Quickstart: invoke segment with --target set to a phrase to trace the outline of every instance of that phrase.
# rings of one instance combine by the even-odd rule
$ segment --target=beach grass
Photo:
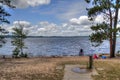
[[[87,64],[88,60],[88,58],[86,57],[69,57],[53,58],[47,58],[43,57],[45,58],[32,58],[24,59],[26,58],[18,59],[4,59],[6,60],[1,59],[0,62],[0,80],[62,80],[64,73],[64,65],[67,64]]]
[[[102,60],[104,59],[100,60],[96,60],[94,61],[94,65],[96,69],[99,74],[100,75],[93,76],[93,79],[96,80],[120,80],[120,61],[118,57],[118,59],[114,58],[115,59],[108,59]]]
[[[62,80],[62,79],[64,75],[64,66],[67,64],[79,64],[88,66],[89,57],[79,57],[75,56],[77,57],[63,57],[55,58],[47,57],[41,58],[30,58],[10,59],[0,59],[0,80]],[[97,71],[100,74],[98,75],[92,76],[93,78],[93,80],[120,80],[120,62],[118,57],[118,59],[114,58],[116,59],[102,59],[94,60],[94,66]]]

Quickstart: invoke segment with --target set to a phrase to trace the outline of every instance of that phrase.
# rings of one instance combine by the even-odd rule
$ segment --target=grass
[[[61,58],[33,58],[23,59],[25,58],[19,59],[0,59],[0,80],[62,80],[64,73],[64,66],[67,64],[79,64],[86,65],[87,68],[88,60],[90,58],[86,57],[63,57]],[[119,59],[99,59],[94,61],[94,65],[96,69],[99,74],[100,75],[92,76],[94,80],[120,80],[120,63]],[[57,67],[62,67],[61,69],[57,69]]]
[[[105,60],[96,60],[94,63],[94,65],[96,69],[99,74],[98,76],[93,76],[93,79],[96,80],[120,80],[120,63],[119,59],[107,59]]]
[[[64,73],[64,66],[66,64],[86,64],[88,62],[88,58],[84,57],[64,57],[60,58],[36,58],[20,59],[10,59],[2,60],[1,58],[0,63],[0,80],[62,80]],[[63,68],[61,69],[57,69],[55,68],[59,66],[62,66]]]

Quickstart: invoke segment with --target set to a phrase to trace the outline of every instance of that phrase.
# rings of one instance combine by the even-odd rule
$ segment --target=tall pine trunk
[[[114,30],[113,37],[113,52],[111,57],[115,57],[116,45],[116,33],[117,31],[116,30],[118,18],[119,7],[119,3],[120,1],[118,0],[116,0],[116,4],[115,8],[116,6],[115,14],[114,23],[114,27],[113,25],[115,32]]]
[[[109,8],[109,10],[110,16],[109,14],[110,18],[110,34],[109,32],[110,36],[109,35],[110,39],[110,41],[109,39],[110,43],[110,58],[114,57],[113,56],[113,32],[111,31],[112,29],[113,21],[111,8]],[[109,2],[109,7],[111,5],[109,1],[108,4]]]
[[[110,37],[110,58],[112,58],[113,54],[113,45],[112,34]]]
[[[114,49],[111,51],[113,51],[111,56],[109,57],[114,58],[115,57],[116,45],[116,33],[114,36],[112,49]]]

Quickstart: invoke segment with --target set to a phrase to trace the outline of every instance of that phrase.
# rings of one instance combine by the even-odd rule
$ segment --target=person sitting
[[[104,55],[103,54],[101,58],[103,59],[105,59],[108,58]]]
[[[79,56],[83,56],[84,55],[83,50],[84,49],[80,49]]]
[[[98,57],[95,53],[93,56],[94,59],[98,59]]]

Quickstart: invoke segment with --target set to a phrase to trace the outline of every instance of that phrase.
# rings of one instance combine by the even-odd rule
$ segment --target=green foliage
[[[20,58],[21,57],[27,58],[28,56],[28,54],[26,53],[22,54],[20,54]]]
[[[17,47],[13,50],[13,56],[14,58],[18,58],[20,51]]]
[[[1,6],[0,7],[0,23],[4,22],[5,23],[11,23],[4,17],[11,16],[8,12],[6,12],[4,8]]]
[[[2,47],[2,45],[6,43],[6,39],[5,39],[4,35],[8,33],[5,29],[1,28],[1,25],[0,27],[0,47]]]
[[[93,33],[88,37],[90,37],[90,41],[94,44],[91,45],[95,46],[99,46],[103,41],[104,40],[109,39],[110,31],[110,29],[107,24],[103,22],[104,23],[99,24],[95,24],[97,25],[91,27],[91,29],[95,32]]]
[[[11,16],[5,9],[4,7],[5,5],[11,8],[14,8],[14,6],[10,4],[12,2],[9,0],[0,0],[0,24],[5,23],[10,23],[8,19],[7,21],[7,17]],[[6,43],[6,41],[4,35],[8,33],[5,29],[0,26],[0,47],[2,47],[2,45]]]
[[[88,3],[90,3],[90,0],[84,0]]]
[[[103,12],[103,8],[99,6],[95,6],[94,8],[88,9],[88,13],[89,17],[92,16],[93,16],[96,15],[94,16],[98,15],[102,10]]]
[[[0,0],[0,3],[4,4],[2,5],[7,5],[8,7],[15,8],[15,6],[13,5],[11,5],[11,0]]]
[[[120,57],[120,50],[118,50],[116,56]]]
[[[0,24],[3,23],[10,23],[7,19],[6,17],[12,16],[5,10],[4,6],[6,5],[6,6],[11,8],[15,8],[15,6],[11,5],[11,0],[0,0],[0,5],[1,3],[0,8]]]
[[[90,3],[94,6],[90,8],[87,8],[88,12],[88,16],[90,17],[98,15],[102,13],[105,13],[106,14],[110,8],[111,10],[114,9],[118,6],[120,8],[120,3],[119,1],[119,5],[116,5],[115,2],[117,0],[84,0],[88,3]],[[114,11],[115,10],[113,10],[113,11]],[[107,15],[108,15],[108,14],[107,13]]]
[[[118,17],[118,15],[120,7],[120,0],[84,0],[88,3],[92,4],[93,5],[89,8],[87,8],[88,12],[88,16],[91,21],[94,21],[97,16],[100,15],[102,16],[100,17],[104,19],[104,22],[102,23],[95,24],[90,28],[94,31],[93,32],[90,36],[90,39],[92,43],[94,43],[93,47],[94,46],[99,46],[104,40],[109,39],[110,43],[110,55],[111,59],[113,57],[115,57],[116,41],[116,36],[118,31],[120,31],[120,28],[117,28],[118,20],[119,22]]]
[[[91,30],[92,28],[93,32],[90,36],[91,43],[92,42],[99,43],[95,45],[98,46],[105,40],[108,39],[110,39],[110,35],[113,33],[118,33],[116,32],[120,31],[120,28],[116,28],[116,26],[114,29],[114,26],[109,24],[114,23],[113,20],[114,22],[114,16],[110,16],[113,14],[115,14],[116,7],[114,7],[118,5],[116,4],[115,3],[116,0],[84,0],[88,3],[92,3],[93,5],[92,7],[87,9],[88,11],[88,15],[90,19],[91,20],[95,20],[92,18],[96,18],[97,15],[103,15],[104,18],[108,18],[106,19],[109,20],[108,22],[106,21],[105,21],[102,23],[93,24],[95,25],[91,26]],[[110,22],[111,19],[112,22]],[[119,2],[120,4],[120,1],[118,1]],[[111,15],[110,13],[111,11]]]
[[[11,40],[12,45],[16,46],[15,50],[16,48],[20,51],[18,55],[20,55],[20,57],[26,57],[28,55],[23,53],[23,49],[27,48],[26,46],[25,48],[24,40],[26,39],[26,35],[27,35],[23,28],[24,26],[25,25],[18,24],[18,26],[14,28],[13,29],[14,32],[12,33],[13,35],[14,36],[12,42]]]

